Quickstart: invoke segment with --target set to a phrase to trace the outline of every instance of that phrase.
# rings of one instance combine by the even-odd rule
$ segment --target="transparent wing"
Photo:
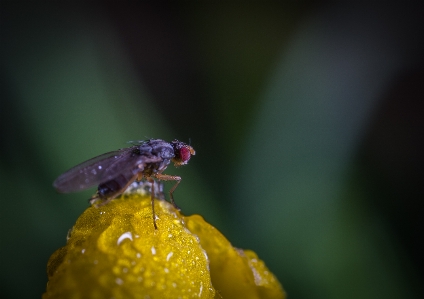
[[[161,158],[156,156],[149,155],[135,154],[132,147],[119,150],[110,152],[96,157],[82,163],[72,168],[58,177],[53,184],[57,191],[63,193],[75,192],[80,191],[116,178],[119,174],[127,174],[131,172],[135,174],[142,171],[147,163],[161,162]]]

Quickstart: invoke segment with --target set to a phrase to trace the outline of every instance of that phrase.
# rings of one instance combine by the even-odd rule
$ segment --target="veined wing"
[[[134,148],[126,148],[123,149],[106,153],[86,161],[72,168],[58,177],[53,184],[57,191],[63,193],[75,192],[87,189],[95,185],[97,185],[113,179],[121,174],[126,174],[131,171],[134,174],[143,170],[145,165],[148,163],[160,162],[162,158],[155,156],[148,156],[132,152]]]

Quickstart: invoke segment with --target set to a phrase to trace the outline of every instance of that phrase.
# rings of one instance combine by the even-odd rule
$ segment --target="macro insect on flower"
[[[95,185],[99,185],[97,191],[90,199],[91,204],[98,207],[106,204],[124,192],[126,188],[134,182],[146,179],[150,182],[152,187],[151,194],[151,198],[153,217],[153,223],[156,230],[157,228],[154,207],[154,178],[165,181],[176,181],[176,184],[169,190],[171,203],[178,209],[174,201],[173,193],[181,180],[181,177],[168,175],[162,173],[172,161],[176,167],[187,164],[191,157],[195,152],[191,146],[183,142],[176,140],[169,142],[159,139],[150,139],[145,141],[136,141],[133,146],[106,153],[79,164],[61,175],[54,181],[53,185],[58,192],[63,193],[78,192],[89,188]]]

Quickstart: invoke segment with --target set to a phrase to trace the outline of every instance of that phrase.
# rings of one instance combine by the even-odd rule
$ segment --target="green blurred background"
[[[0,158],[1,210],[1,298],[38,298],[45,291],[47,259],[56,249],[65,244],[67,231],[88,205],[87,199],[95,190],[67,195],[57,194],[50,185],[59,174],[78,163],[102,153],[127,146],[124,142],[149,138],[190,140],[197,152],[188,165],[179,169],[170,166],[166,173],[182,175],[183,180],[175,193],[176,201],[185,214],[199,213],[222,231],[236,247],[253,248],[279,278],[290,298],[423,298],[423,226],[424,114],[423,13],[418,6],[397,4],[337,5],[321,1],[222,4],[186,2],[161,5],[125,2],[103,2],[73,3],[1,1],[1,92],[0,96],[1,146]]]

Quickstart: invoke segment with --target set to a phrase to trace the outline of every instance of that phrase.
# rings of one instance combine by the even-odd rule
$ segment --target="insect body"
[[[135,181],[139,181],[145,178],[151,183],[151,196],[154,228],[157,229],[156,220],[154,209],[154,197],[155,193],[154,186],[154,178],[165,181],[172,180],[177,182],[170,190],[170,199],[172,204],[177,208],[173,197],[173,193],[181,180],[181,177],[162,174],[162,173],[172,161],[176,167],[187,164],[192,155],[195,155],[195,151],[191,146],[177,140],[169,142],[159,139],[151,139],[146,141],[138,141],[134,146],[107,153],[96,157],[80,164],[72,168],[58,177],[53,184],[57,191],[63,193],[75,192],[87,189],[98,184],[98,189],[95,195],[90,198],[90,203],[96,206],[100,206],[106,204],[124,192],[126,188]]]

